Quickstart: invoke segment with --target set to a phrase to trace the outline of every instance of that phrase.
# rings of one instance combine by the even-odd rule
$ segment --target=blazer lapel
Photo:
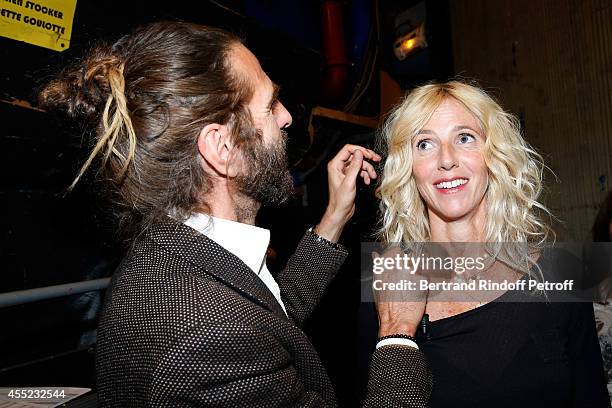
[[[163,246],[170,251],[194,264],[211,276],[249,299],[273,312],[283,318],[288,319],[279,303],[271,292],[259,277],[245,264],[240,259],[212,240],[193,229],[168,217],[167,220],[153,225],[147,230],[146,235],[158,244]]]

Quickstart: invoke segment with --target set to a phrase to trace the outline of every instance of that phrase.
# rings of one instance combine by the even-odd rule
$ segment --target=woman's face
[[[436,109],[431,118],[421,131],[412,141],[413,161],[413,172],[419,192],[427,205],[430,221],[435,217],[447,222],[471,218],[478,214],[484,215],[484,197],[488,183],[488,174],[483,155],[485,138],[475,117],[460,103],[449,97]]]

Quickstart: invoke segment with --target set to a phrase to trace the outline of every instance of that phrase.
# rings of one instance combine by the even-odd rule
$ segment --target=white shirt
[[[266,254],[270,238],[270,231],[266,229],[247,224],[236,222],[215,217],[200,213],[194,213],[183,223],[206,236],[236,256],[250,268],[263,282],[272,293],[287,315],[285,307],[281,299],[279,286],[267,268],[266,263]]]

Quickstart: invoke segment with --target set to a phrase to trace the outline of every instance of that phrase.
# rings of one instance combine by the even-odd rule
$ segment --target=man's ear
[[[230,162],[233,155],[233,145],[231,141],[231,136],[227,126],[214,123],[205,126],[199,133],[197,143],[199,153],[203,160],[215,171],[221,175],[229,177],[235,177],[234,169]]]

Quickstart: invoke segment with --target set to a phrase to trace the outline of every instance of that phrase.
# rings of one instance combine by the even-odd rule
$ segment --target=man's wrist
[[[346,250],[340,243],[331,241],[324,237],[320,235],[315,231],[315,227],[312,227],[308,229],[308,231],[315,239],[317,241],[323,244],[328,247],[338,250],[344,251]]]
[[[389,325],[381,325],[379,329],[378,336],[380,338],[398,334],[402,334],[408,336],[415,337],[418,328],[418,324],[414,325],[410,324],[391,324]]]
[[[313,232],[331,242],[337,243],[341,235],[346,222],[344,218],[337,215],[333,213],[326,211],[321,220],[318,224],[314,227]]]

